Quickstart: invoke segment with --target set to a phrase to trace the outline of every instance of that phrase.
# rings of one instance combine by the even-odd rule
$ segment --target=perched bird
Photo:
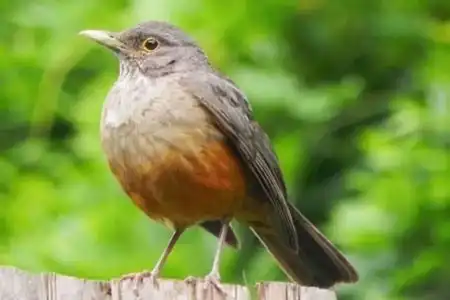
[[[101,122],[101,142],[110,167],[123,189],[138,207],[150,218],[165,224],[174,230],[168,245],[152,271],[133,275],[135,279],[149,276],[155,282],[172,249],[183,232],[191,226],[198,225],[218,237],[218,245],[211,271],[206,278],[210,284],[220,283],[219,264],[223,244],[237,246],[238,240],[229,225],[232,219],[249,226],[291,279],[299,284],[327,288],[341,282],[355,282],[359,279],[356,270],[328,239],[287,200],[286,188],[276,155],[266,134],[254,119],[250,105],[242,91],[230,80],[213,68],[204,52],[195,41],[177,27],[164,22],[150,21],[119,33],[97,30],[86,30],[79,33],[114,51],[120,62],[120,74],[109,93],[104,105]]]

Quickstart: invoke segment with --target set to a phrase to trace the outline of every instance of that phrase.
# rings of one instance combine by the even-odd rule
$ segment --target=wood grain
[[[132,281],[120,281],[116,279],[109,281],[94,281],[50,273],[33,274],[11,267],[2,267],[0,271],[0,300],[135,300],[139,299],[160,300],[248,300],[252,299],[269,300],[337,300],[336,295],[333,291],[302,287],[295,284],[276,282],[259,283],[253,291],[245,286],[222,284],[225,295],[212,286],[206,285],[202,279],[186,281],[160,279],[157,288],[147,280],[136,287]]]

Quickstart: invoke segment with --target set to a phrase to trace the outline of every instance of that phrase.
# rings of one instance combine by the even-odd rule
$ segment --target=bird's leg
[[[145,277],[149,277],[153,285],[157,286],[157,280],[162,269],[168,257],[172,251],[176,243],[184,231],[184,229],[176,229],[171,238],[170,239],[168,244],[155,266],[151,272],[146,271],[139,273],[126,275],[121,278],[121,280],[128,279],[132,279],[135,283],[135,290],[137,290],[137,285],[142,282]]]
[[[176,243],[184,231],[184,229],[177,229],[173,234],[166,248],[155,266],[151,272],[152,276],[156,279],[159,275],[168,257],[172,251]]]
[[[221,291],[223,291],[222,290],[219,285],[221,280],[220,275],[220,261],[221,255],[227,234],[229,227],[229,220],[225,221],[224,220],[219,237],[217,249],[215,254],[213,263],[212,268],[210,272],[206,277],[207,284],[211,284],[213,285]]]

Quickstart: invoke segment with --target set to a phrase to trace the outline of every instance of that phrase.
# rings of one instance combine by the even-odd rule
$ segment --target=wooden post
[[[248,300],[252,299],[269,300],[336,300],[336,296],[333,291],[302,287],[294,284],[269,282],[257,284],[254,295],[249,288],[243,286],[224,284],[222,287],[226,294],[225,296],[212,286],[206,286],[202,280],[194,280],[187,282],[181,281],[160,279],[158,287],[154,287],[150,282],[146,280],[136,288],[131,281],[125,281],[121,283],[116,279],[109,281],[93,281],[50,273],[40,274],[33,274],[10,267],[2,267],[0,271],[0,300],[131,300],[135,299],[150,300],[232,300]]]

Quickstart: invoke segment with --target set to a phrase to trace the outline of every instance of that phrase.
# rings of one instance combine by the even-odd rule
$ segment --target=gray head
[[[178,28],[168,23],[156,21],[152,21],[140,24],[133,28],[120,32],[114,32],[99,30],[86,30],[79,33],[91,39],[113,51],[119,57],[121,68],[121,74],[131,71],[139,71],[144,74],[150,76],[161,76],[165,74],[176,72],[184,72],[194,70],[201,68],[209,68],[208,59],[204,53],[190,37]]]

